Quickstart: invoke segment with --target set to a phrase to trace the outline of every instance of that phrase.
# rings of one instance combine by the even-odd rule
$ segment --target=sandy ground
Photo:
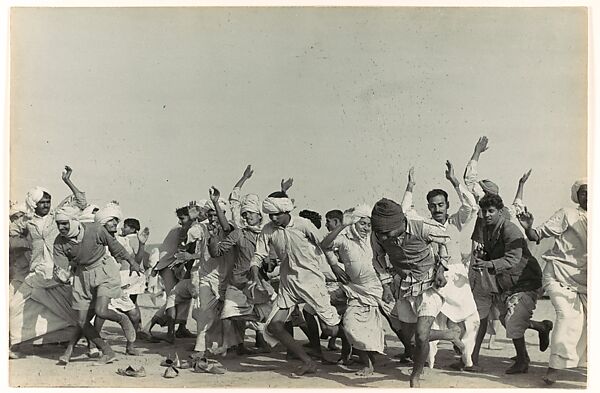
[[[402,364],[392,356],[403,352],[403,346],[393,334],[386,336],[387,345],[386,356],[378,356],[375,375],[365,378],[353,375],[360,366],[322,365],[317,374],[294,379],[289,375],[300,365],[299,361],[286,362],[284,349],[278,345],[270,354],[240,357],[231,355],[216,357],[228,371],[223,375],[198,374],[184,368],[176,379],[166,379],[162,377],[164,369],[159,363],[168,355],[177,352],[181,359],[186,358],[193,347],[194,339],[179,339],[176,344],[140,342],[138,346],[144,351],[143,356],[136,357],[124,355],[124,340],[117,324],[108,322],[102,332],[119,356],[119,360],[112,364],[101,366],[92,366],[93,361],[85,355],[86,347],[80,344],[75,351],[73,361],[67,366],[57,365],[57,359],[64,347],[56,345],[35,346],[30,345],[22,347],[25,358],[9,361],[9,384],[14,387],[152,387],[169,388],[194,387],[199,388],[218,387],[258,388],[262,387],[281,388],[301,387],[337,388],[350,387],[407,388],[411,366]],[[496,343],[503,348],[499,350],[481,349],[481,364],[486,371],[479,374],[452,371],[447,366],[453,362],[455,355],[449,343],[440,343],[434,369],[427,369],[422,384],[422,388],[533,388],[546,387],[541,380],[547,366],[549,350],[544,353],[539,352],[537,333],[529,330],[526,336],[531,362],[528,373],[508,376],[503,372],[513,363],[508,359],[515,354],[511,343],[501,330]],[[554,388],[585,388],[587,376],[584,369],[564,370]],[[549,300],[541,299],[533,318],[538,320],[547,319],[554,320],[554,310]],[[117,368],[125,368],[129,365],[145,367],[148,376],[141,378],[124,377],[116,374]],[[148,320],[155,309],[145,295],[140,297],[144,321]],[[306,342],[305,337],[299,329],[295,329],[295,337]],[[248,329],[247,345],[254,343],[252,333]],[[193,332],[196,324],[192,321],[187,325]],[[338,358],[338,353],[329,352],[328,357]]]

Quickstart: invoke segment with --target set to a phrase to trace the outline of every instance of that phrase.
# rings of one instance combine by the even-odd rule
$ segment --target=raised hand
[[[529,212],[528,212],[526,207],[525,206],[525,211],[517,216],[519,222],[524,229],[530,229],[533,225],[534,219],[533,215]]]
[[[475,146],[475,152],[480,153],[481,153],[485,152],[488,148],[488,138],[485,136],[481,136]]]
[[[139,233],[138,231],[137,237],[140,244],[144,244],[147,242],[150,232],[148,227],[144,227]]]
[[[245,170],[242,177],[247,180],[248,179],[250,179],[253,174],[253,169],[252,171],[251,165],[248,165]]]
[[[293,178],[290,178],[286,180],[282,179],[281,182],[281,191],[283,191],[285,193],[292,187],[293,183]]]
[[[62,180],[66,182],[70,181],[70,177],[73,171],[71,167],[67,166],[65,166],[65,170],[62,174]]]
[[[360,219],[355,216],[354,213],[354,208],[351,208],[343,212],[343,220],[342,225],[346,226],[351,225],[359,221]]]
[[[414,166],[412,166],[409,168],[408,175],[408,186],[412,188],[413,187],[416,185],[415,176],[415,171]]]
[[[216,187],[212,186],[209,190],[209,192],[210,200],[214,203],[218,203],[220,196],[220,192]]]
[[[529,178],[532,171],[532,169],[530,169],[519,179],[519,183],[521,184],[525,184],[528,179]]]
[[[455,175],[454,170],[452,163],[448,160],[446,162],[446,168],[447,166],[445,173],[446,179],[450,181],[455,187],[459,185],[459,182]]]

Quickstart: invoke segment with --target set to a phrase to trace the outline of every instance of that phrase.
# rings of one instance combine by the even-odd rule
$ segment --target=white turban
[[[100,209],[98,208],[100,207],[94,204],[89,204],[81,213],[79,219],[80,222],[94,222],[95,217],[95,213],[92,212],[96,209]]]
[[[262,205],[262,209],[264,213],[270,215],[270,214],[287,213],[291,212],[295,207],[293,202],[291,199],[287,198],[268,197],[263,201]]]
[[[577,204],[579,203],[578,199],[577,194],[581,186],[586,185],[587,185],[587,178],[576,180],[571,189],[571,198],[573,202]]]
[[[358,219],[365,218],[370,218],[372,209],[371,207],[365,204],[361,204],[353,208],[352,215]]]
[[[114,203],[109,203],[103,208],[102,208],[95,214],[94,219],[95,222],[103,225],[114,218],[117,218],[120,222],[122,219],[122,213],[121,209],[119,205]]]
[[[247,212],[261,214],[261,209],[259,196],[255,194],[248,194],[244,196],[241,202],[240,214]]]
[[[69,221],[70,225],[69,233],[67,235],[68,238],[75,238],[79,234],[81,229],[81,225],[78,219],[80,215],[81,211],[77,208],[69,205],[65,205],[56,211],[55,216],[55,221]]]
[[[50,194],[48,190],[42,187],[38,186],[31,190],[26,194],[25,201],[26,207],[29,213],[33,213],[37,207],[37,203],[43,198],[44,193]]]
[[[218,203],[223,212],[226,214],[228,210],[228,203],[225,199],[221,198],[219,198]],[[215,210],[213,202],[209,200],[205,203],[204,207],[207,211],[210,210]]]
[[[9,217],[11,217],[16,214],[19,213],[27,213],[27,208],[24,203],[19,203],[15,202],[15,203],[10,204],[9,213]]]

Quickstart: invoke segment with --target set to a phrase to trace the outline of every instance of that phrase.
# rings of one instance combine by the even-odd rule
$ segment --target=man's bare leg
[[[431,330],[431,327],[436,317],[423,316],[422,317],[418,317],[416,326],[415,337],[415,349],[414,364],[410,379],[410,387],[420,387],[420,382],[422,375],[425,362],[426,361],[429,348],[429,338]]]
[[[299,358],[304,364],[302,368],[295,374],[302,375],[309,373],[313,373],[317,371],[317,365],[303,349],[301,345],[286,331],[285,324],[288,314],[288,309],[280,309],[275,315],[267,326],[268,332],[277,338],[285,347]]]
[[[356,372],[357,377],[358,376],[365,377],[371,376],[373,373],[374,369],[372,361],[371,356],[369,356],[369,352],[358,350],[355,349],[355,351],[358,355],[361,361],[364,365],[364,368]]]
[[[108,308],[111,299],[105,296],[101,296],[96,299],[95,310],[97,316],[104,319],[111,320],[120,324],[121,328],[122,328],[127,341],[126,348],[126,353],[130,355],[139,356],[141,353],[135,348],[134,343],[136,339],[136,332],[132,323],[127,315],[113,311]]]

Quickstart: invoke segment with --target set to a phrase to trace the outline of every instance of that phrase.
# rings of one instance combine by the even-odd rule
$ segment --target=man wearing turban
[[[444,273],[447,269],[447,257],[445,244],[450,240],[443,226],[433,221],[407,218],[402,210],[401,206],[392,200],[384,198],[375,204],[371,213],[372,234],[371,239],[374,255],[374,265],[383,286],[383,300],[387,303],[394,302],[394,296],[391,288],[392,276],[387,272],[385,255],[387,255],[395,273],[400,277],[400,286],[396,291],[396,307],[401,326],[400,330],[404,337],[403,342],[410,342],[411,336],[415,335],[414,365],[410,379],[410,387],[418,387],[426,358],[432,324],[439,313],[443,304],[443,299],[438,290],[446,284]],[[434,245],[438,250],[436,254],[432,251]],[[459,341],[456,345],[463,345]]]
[[[479,209],[474,196],[456,178],[452,164],[447,160],[445,175],[456,192],[461,205],[454,214],[449,214],[448,210],[450,206],[447,192],[441,189],[434,189],[428,192],[426,198],[431,219],[444,226],[447,234],[450,238],[446,245],[449,258],[448,269],[445,273],[447,285],[437,291],[445,298],[440,313],[434,325],[436,330],[444,328],[434,335],[453,342],[460,340],[464,347],[461,356],[461,361],[451,365],[452,368],[463,369],[469,369],[473,366],[471,354],[475,345],[475,340],[480,322],[478,312],[469,283],[468,272],[463,260],[460,241],[462,232],[477,216]],[[410,217],[417,219],[422,219],[413,207],[413,191],[415,184],[414,168],[410,168],[407,187],[401,205],[403,210]],[[430,345],[429,358],[429,367],[433,367],[438,345],[433,341]],[[458,324],[463,325],[463,330]]]
[[[110,346],[101,338],[96,330],[89,322],[94,315],[106,319],[119,323],[125,333],[128,354],[138,354],[133,346],[136,336],[135,330],[129,318],[125,315],[109,309],[108,306],[112,298],[119,298],[121,294],[121,284],[119,267],[115,261],[107,256],[106,247],[117,262],[128,262],[131,272],[140,272],[139,266],[132,256],[121,245],[100,223],[81,224],[78,220],[80,212],[76,209],[68,206],[60,209],[55,216],[56,225],[60,234],[56,239],[54,245],[54,257],[58,267],[74,266],[73,295],[73,309],[78,311],[78,325],[80,329],[74,333],[64,354],[59,359],[60,363],[65,364],[69,362],[74,347],[82,334],[102,351],[103,355],[99,361],[102,365],[116,361],[116,355]],[[110,220],[114,211],[101,215],[98,221]]]
[[[587,366],[587,219],[587,179],[579,179],[571,186],[571,199],[577,206],[562,208],[537,228],[533,228],[533,215],[525,213],[519,216],[519,220],[524,229],[529,240],[538,242],[545,238],[555,238],[554,246],[541,257],[546,261],[542,277],[544,290],[551,300],[556,312],[556,320],[550,342],[551,351],[548,368],[543,380],[549,385],[556,382],[561,369]]]
[[[333,271],[340,281],[347,298],[347,307],[343,315],[344,332],[354,351],[358,353],[365,367],[356,374],[360,376],[370,376],[373,372],[373,361],[375,353],[384,353],[384,330],[383,321],[384,317],[379,308],[383,292],[382,286],[373,267],[373,253],[370,242],[371,228],[371,208],[366,205],[359,205],[347,211],[341,225],[335,228],[326,236],[321,245],[325,251]],[[338,257],[346,269],[341,269],[337,264]]]
[[[316,371],[316,364],[286,330],[284,325],[298,304],[307,303],[318,316],[323,332],[331,336],[337,335],[340,319],[336,309],[331,305],[325,283],[325,278],[319,267],[322,251],[320,247],[321,237],[312,223],[308,220],[301,217],[291,216],[290,212],[294,209],[294,202],[283,192],[276,192],[269,195],[262,203],[262,210],[271,220],[262,230],[258,238],[255,252],[250,263],[254,285],[260,286],[259,269],[268,256],[272,248],[280,260],[280,283],[275,305],[267,320],[267,328],[265,332],[265,338],[270,345],[274,345],[278,340],[305,363],[296,374],[300,375]]]
[[[10,300],[9,310],[10,318],[10,341],[12,345],[51,333],[64,330],[65,335],[54,334],[52,339],[64,341],[71,333],[65,329],[75,323],[70,303],[71,289],[70,285],[62,285],[55,279],[54,270],[55,263],[53,255],[54,242],[59,233],[55,220],[55,210],[51,210],[51,196],[49,191],[42,187],[35,187],[26,194],[25,201],[25,208],[27,216],[26,230],[31,243],[31,254],[28,272],[23,281]],[[66,166],[61,178],[74,195],[60,202],[59,207],[70,203],[80,209],[85,208],[87,204],[84,193],[77,188],[71,180],[72,169]],[[42,324],[35,323],[41,314],[45,315],[46,323]]]
[[[141,273],[129,274],[130,268],[128,262],[122,261],[120,265],[120,277],[123,290],[120,298],[111,298],[110,308],[126,314],[132,323],[136,332],[139,332],[141,323],[141,313],[136,303],[137,294],[144,292],[146,282],[142,264],[145,242],[149,233],[148,227],[143,229],[142,233],[133,232],[134,242],[131,236],[128,238],[117,236],[118,223],[122,220],[122,211],[117,201],[112,201],[95,213],[95,222],[103,226],[109,234],[115,238],[136,261],[140,265]],[[94,321],[95,328],[100,333],[105,320],[97,316]],[[137,225],[139,231],[139,221],[133,219],[129,219],[124,222],[133,225]],[[129,354],[139,354],[139,351],[130,344]],[[129,225],[124,225],[123,230],[131,234]],[[135,293],[131,290],[138,289]]]
[[[256,343],[260,348],[268,349],[263,337],[264,323],[272,308],[271,296],[274,295],[274,290],[267,282],[261,281],[262,287],[267,288],[265,292],[266,296],[258,296],[256,291],[261,289],[251,285],[250,262],[255,251],[257,239],[262,227],[262,215],[259,197],[254,194],[247,194],[242,199],[240,205],[240,213],[245,225],[240,228],[236,228],[221,240],[218,236],[210,236],[208,247],[211,257],[216,258],[231,254],[235,261],[227,285],[221,318],[232,320],[242,340],[237,349],[238,354],[248,353],[243,343],[246,321],[250,321],[256,332]]]

